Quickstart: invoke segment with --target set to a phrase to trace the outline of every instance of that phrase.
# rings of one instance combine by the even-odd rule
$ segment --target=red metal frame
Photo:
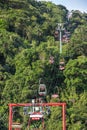
[[[62,108],[62,130],[66,130],[66,119],[65,115],[66,103],[40,103],[42,104],[39,103],[36,105],[41,106],[56,106],[54,107],[59,106],[63,107]],[[16,103],[12,103],[10,104],[9,105],[9,130],[12,130],[12,115],[13,115],[12,111],[12,107],[17,106],[24,106],[22,107],[27,106],[32,106],[32,103],[22,103],[14,104]]]

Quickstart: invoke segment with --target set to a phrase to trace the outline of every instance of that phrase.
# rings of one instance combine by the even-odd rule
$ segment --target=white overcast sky
[[[50,1],[58,5],[60,4],[65,6],[68,10],[79,10],[83,12],[86,12],[87,14],[87,0],[36,0],[39,1]]]

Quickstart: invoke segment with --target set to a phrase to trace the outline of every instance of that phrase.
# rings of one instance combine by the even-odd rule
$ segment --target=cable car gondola
[[[50,56],[49,63],[52,64],[54,63],[54,57],[52,56]]]
[[[54,34],[55,40],[58,40],[59,36],[59,34],[58,30],[55,30]]]
[[[28,113],[31,120],[41,120],[39,119],[43,118],[44,115],[43,108],[44,107],[36,105],[36,103],[34,99],[32,99],[32,105],[29,112]]]
[[[47,92],[46,85],[44,84],[39,84],[39,88],[38,92],[40,96],[46,96]]]
[[[65,69],[65,65],[64,61],[61,61],[59,64],[59,70],[64,70]]]
[[[30,113],[30,116],[31,120],[39,120],[44,117],[43,111],[41,106],[33,106],[32,109],[32,113]]]
[[[42,122],[42,128],[44,128],[44,114],[43,107],[41,106],[35,105],[33,102],[33,106],[31,108],[31,112],[29,112],[29,120],[28,124],[29,130],[30,130],[30,129],[32,125],[32,124],[35,126],[32,128],[36,129],[39,128],[38,123],[39,125],[39,121]],[[38,124],[36,125],[33,124],[33,123]]]

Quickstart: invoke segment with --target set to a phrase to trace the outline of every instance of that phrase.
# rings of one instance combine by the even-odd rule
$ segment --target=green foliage
[[[87,44],[87,38],[86,37],[87,33],[86,29],[87,30],[85,22],[84,25],[81,25],[76,28],[73,33],[71,37],[70,43],[69,43],[67,47],[68,47],[67,53],[70,58],[75,59],[79,56],[83,56],[81,55],[87,56],[87,50],[86,52]]]
[[[1,0],[0,3],[0,100],[0,129],[6,130],[8,126],[8,103],[15,103],[30,102],[33,96],[37,96],[37,92],[39,83],[38,82],[39,78],[43,78],[47,87],[48,95],[49,97],[49,101],[57,102],[59,101],[63,102],[63,101],[67,103],[67,109],[66,113],[67,119],[67,130],[71,129],[72,130],[86,130],[87,120],[86,122],[87,116],[87,99],[86,101],[87,93],[87,48],[87,18],[87,14],[76,11],[72,11],[72,16],[68,21],[67,16],[68,10],[64,6],[60,5],[56,5],[50,2],[31,0]],[[70,40],[66,46],[63,42],[63,53],[61,57],[64,57],[65,63],[66,64],[64,72],[60,71],[59,68],[60,55],[59,52],[59,41],[55,41],[54,34],[55,29],[58,22],[66,23],[67,22],[64,26],[67,30],[71,32]],[[48,130],[61,130],[62,125],[61,116],[61,110],[58,106],[57,108],[51,108],[51,113],[50,117],[47,117],[46,122],[46,126]],[[53,93],[59,94],[59,99],[50,99],[50,98]],[[54,63],[52,64],[49,63],[50,56],[54,56]],[[24,119],[25,125],[27,124],[26,122],[28,119]],[[21,121],[23,121],[22,118],[23,115],[20,115]]]
[[[87,90],[86,87],[87,78],[86,80],[87,71],[87,67],[86,69],[87,63],[87,58],[85,56],[81,56],[79,57],[77,58],[79,59],[71,60],[70,60],[66,66],[66,69],[64,73],[66,78],[65,80],[65,84],[66,83],[68,88],[75,87],[79,93],[80,92]]]
[[[59,107],[53,108],[55,107],[51,108],[51,115],[49,120],[48,118],[46,125],[48,126],[46,127],[48,130],[52,129],[52,130],[56,129],[57,130],[61,130],[62,128],[62,124],[61,113],[61,109]]]

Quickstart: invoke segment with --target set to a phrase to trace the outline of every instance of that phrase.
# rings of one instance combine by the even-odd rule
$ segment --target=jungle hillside
[[[8,130],[8,122],[9,110],[8,103],[29,103],[37,94],[38,87],[40,78],[44,79],[47,89],[47,94],[46,98],[47,102],[66,102],[67,105],[66,110],[66,118],[67,130],[87,130],[87,13],[83,13],[78,10],[72,10],[71,16],[68,9],[62,5],[55,5],[54,3],[50,2],[31,0],[0,0],[0,130]],[[60,108],[55,108],[57,109],[52,108],[50,117],[47,117],[46,124],[48,130],[61,130],[61,119]],[[62,34],[62,53],[60,53],[60,41],[59,36],[58,23],[60,23],[63,25]],[[59,69],[61,59],[65,63],[63,71]],[[19,115],[16,114],[16,118],[20,115],[20,121],[26,121],[26,119],[22,120],[23,118],[21,114]],[[58,96],[58,98],[52,98],[52,95],[56,93]],[[54,62],[50,63],[50,57],[53,57],[53,61]],[[24,130],[27,128],[24,126]]]

